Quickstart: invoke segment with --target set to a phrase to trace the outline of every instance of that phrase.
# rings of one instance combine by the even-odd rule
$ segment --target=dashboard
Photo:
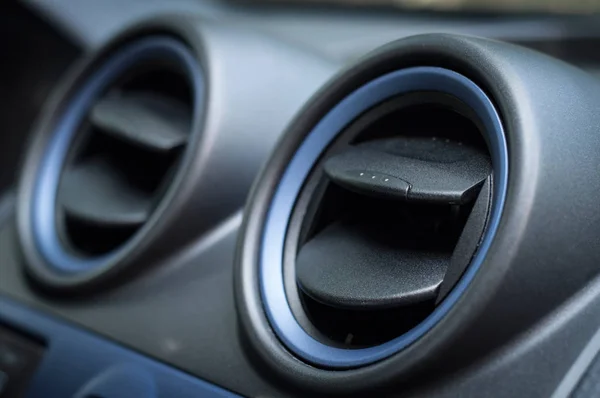
[[[31,0],[0,6],[3,60],[0,66],[0,347],[0,397],[261,397],[282,396],[594,397],[600,387],[597,354],[600,349],[600,224],[599,207],[600,121],[600,26],[596,16],[433,13],[238,1],[127,1]]]

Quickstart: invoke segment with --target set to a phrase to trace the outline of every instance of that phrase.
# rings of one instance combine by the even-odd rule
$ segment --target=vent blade
[[[61,180],[60,193],[58,200],[61,207],[67,215],[92,225],[119,227],[132,227],[141,225],[148,219],[151,208],[151,201],[148,195],[127,182],[121,173],[113,167],[107,161],[100,158],[96,158],[66,170]]]
[[[436,298],[438,290],[450,261],[450,254],[441,252],[432,252],[425,256],[421,251],[404,248],[393,247],[398,234],[392,229],[383,229],[376,225],[367,226],[358,224],[350,225],[346,222],[336,222],[302,247],[296,262],[298,284],[306,294],[319,302],[333,307],[360,310],[400,307],[431,301]]]
[[[168,152],[180,147],[186,143],[188,136],[190,116],[184,105],[170,98],[149,93],[136,93],[125,95],[111,95],[98,102],[93,108],[90,115],[91,122],[100,131],[144,148],[159,152]]]
[[[488,157],[485,153],[449,140],[434,140],[430,138],[411,138],[401,137],[392,139],[373,141],[349,149],[328,159],[325,165],[325,172],[331,180],[343,187],[362,194],[419,202],[464,204],[472,201],[477,192],[477,188],[487,178],[491,171],[491,165]]]

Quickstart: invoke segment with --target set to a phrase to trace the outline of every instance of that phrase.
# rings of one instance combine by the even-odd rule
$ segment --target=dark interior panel
[[[415,12],[311,4],[236,0],[102,1],[86,0],[28,1],[0,5],[0,239],[0,397],[5,377],[18,378],[1,366],[6,340],[32,355],[18,386],[6,390],[17,397],[74,396],[82,398],[232,396],[548,397],[593,396],[598,390],[600,306],[598,211],[596,191],[600,141],[594,133],[600,113],[600,85],[578,68],[597,75],[600,70],[600,25],[597,15]],[[148,34],[160,34],[181,43],[203,74],[204,102],[193,103],[185,81],[171,60],[141,66],[170,70],[135,80],[120,76],[73,132],[82,135],[60,170],[63,195],[53,208],[62,244],[90,263],[133,240],[131,267],[122,274],[107,267],[107,282],[65,290],[47,285],[29,266],[52,268],[38,249],[37,234],[29,237],[27,213],[36,199],[35,170],[43,168],[44,145],[51,141],[54,123],[78,86],[119,48]],[[404,108],[404,92],[360,109],[340,135],[313,154],[296,155],[313,129],[354,92],[394,70],[423,66],[463,75],[489,101],[508,140],[506,160],[490,142],[487,121],[466,98],[444,86],[415,89],[425,102]],[[292,201],[288,224],[268,243],[266,227],[279,184],[302,176],[287,165],[305,162],[314,158]],[[177,171],[187,144],[191,149],[165,225],[136,255],[136,232],[150,217]],[[268,305],[262,255],[282,240],[281,273],[273,277],[284,293],[282,301]],[[271,315],[285,305],[310,344],[341,355],[330,362],[297,346],[298,337],[283,330]],[[443,307],[448,311],[415,341],[364,362],[344,361],[360,350],[384,351]],[[451,304],[446,304],[488,238],[501,242],[484,254],[490,259]],[[499,169],[510,177],[498,238],[488,233],[495,203],[501,203]],[[72,177],[84,161],[100,155],[118,164]],[[467,36],[419,37],[378,49],[395,40],[436,31]],[[54,276],[73,276],[72,270],[51,269]],[[82,364],[67,380],[63,368]],[[391,263],[410,266],[409,271],[385,268]],[[500,42],[507,42],[539,51],[542,55]],[[32,133],[43,137],[30,147]]]
[[[55,86],[56,82],[68,69],[81,52],[80,48],[70,41],[67,37],[26,8],[15,3],[3,4],[0,14],[0,37],[2,37],[2,61],[0,67],[0,118],[2,125],[2,137],[0,141],[3,151],[0,161],[0,192],[15,182],[17,166],[24,148],[25,142],[40,109]]]
[[[68,319],[87,330],[109,338],[129,348],[165,362],[203,379],[237,392],[250,396],[276,395],[276,391],[261,379],[245,357],[237,335],[238,326],[236,320],[231,281],[233,269],[224,265],[232,263],[237,228],[241,217],[237,215],[228,220],[204,238],[186,250],[138,280],[114,291],[74,302],[70,300],[59,300],[36,293],[25,278],[18,266],[20,260],[12,249],[16,242],[12,216],[3,225],[0,241],[1,249],[2,277],[0,281],[0,289],[11,297],[59,318]]]

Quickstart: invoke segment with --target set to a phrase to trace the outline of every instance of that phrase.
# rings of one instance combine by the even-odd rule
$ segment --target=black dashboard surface
[[[320,6],[307,7],[297,3],[286,7],[271,3],[252,2],[243,0],[221,1],[172,0],[168,2],[135,0],[123,3],[113,0],[103,2],[67,0],[48,2],[41,0],[27,0],[29,5],[54,22],[57,28],[67,33],[77,43],[85,47],[95,46],[126,25],[140,19],[168,13],[194,13],[213,20],[232,21],[235,25],[263,31],[274,37],[302,47],[335,61],[346,62],[357,58],[388,42],[411,35],[427,33],[451,33],[480,36],[530,45],[544,49],[556,56],[587,60],[598,60],[598,55],[584,50],[585,44],[593,47],[593,41],[600,36],[600,27],[594,17],[543,15],[480,15],[474,14],[470,15],[380,10],[350,9]]]
[[[5,156],[1,162],[0,195],[4,189],[5,207],[15,205],[11,192],[20,155],[33,120],[58,80],[79,56],[93,50],[124,28],[146,18],[185,13],[225,30],[229,26],[273,40],[276,48],[291,48],[302,57],[318,59],[323,64],[321,76],[297,80],[305,90],[286,104],[277,121],[271,125],[271,134],[259,156],[265,158],[275,139],[273,131],[281,130],[320,84],[349,62],[390,41],[413,34],[433,32],[447,32],[481,36],[523,44],[592,70],[600,69],[600,25],[595,18],[534,15],[526,16],[475,16],[347,11],[343,9],[312,9],[295,6],[289,8],[240,2],[180,0],[85,1],[77,0],[29,0],[19,5],[11,5],[1,24],[4,56],[12,61],[0,66],[1,101],[0,121],[7,129],[0,140]],[[128,283],[96,296],[74,300],[53,298],[36,291],[23,275],[12,211],[0,219],[0,293],[72,324],[108,338],[120,344],[239,394],[249,396],[281,396],[284,392],[302,394],[288,389],[244,355],[244,343],[239,334],[232,282],[237,233],[242,221],[243,196],[236,210],[181,251],[168,257]],[[592,280],[590,285],[548,318],[507,347],[467,369],[458,369],[451,380],[440,380],[403,392],[402,396],[550,396],[556,387],[600,324],[600,280]],[[279,100],[267,86],[255,99],[275,109]]]

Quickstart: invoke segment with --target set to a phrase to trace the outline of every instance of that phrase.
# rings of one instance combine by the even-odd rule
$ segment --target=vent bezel
[[[369,82],[351,93],[326,114],[316,125],[301,144],[286,168],[271,199],[260,243],[258,277],[261,297],[268,320],[275,333],[288,349],[306,361],[319,367],[343,369],[364,366],[393,355],[422,337],[447,314],[465,291],[479,269],[498,227],[506,196],[508,175],[508,159],[506,139],[500,117],[492,101],[474,82],[460,74],[444,68],[423,66],[404,69],[389,73]],[[286,233],[296,200],[308,175],[322,153],[346,126],[362,113],[370,108],[399,95],[421,91],[436,91],[454,96],[472,108],[484,127],[482,133],[488,145],[494,170],[494,183],[493,202],[488,226],[479,249],[462,277],[448,295],[425,320],[406,333],[382,344],[368,348],[350,349],[335,347],[317,341],[306,332],[295,318],[288,302],[283,281],[283,257]]]
[[[42,261],[27,261],[27,270],[47,285],[57,287],[68,287],[88,282],[109,271],[127,256],[147,238],[173,199],[183,179],[185,170],[193,159],[194,148],[200,140],[198,132],[203,121],[202,109],[205,101],[205,81],[203,72],[191,48],[177,38],[163,33],[136,39],[113,50],[99,63],[97,59],[84,69],[82,75],[73,82],[72,88],[49,127],[43,127],[43,134],[48,136],[33,172],[30,203],[21,218],[22,230],[21,234],[31,242]],[[75,255],[63,245],[56,227],[56,200],[59,182],[71,145],[77,136],[79,127],[93,103],[98,100],[107,89],[124,74],[148,60],[163,60],[171,62],[179,68],[190,85],[194,112],[191,125],[190,142],[182,154],[180,163],[168,187],[146,223],[139,228],[128,240],[110,252],[97,256],[83,258]]]

